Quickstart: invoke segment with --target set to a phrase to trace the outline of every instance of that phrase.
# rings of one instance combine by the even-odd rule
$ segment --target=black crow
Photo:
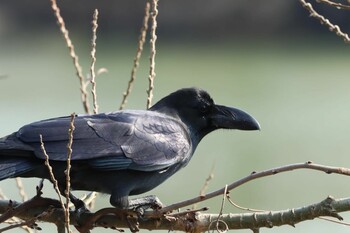
[[[198,144],[205,135],[217,129],[259,130],[259,124],[254,118],[243,111],[235,108],[217,105],[206,91],[195,88],[183,88],[163,98],[148,110],[127,110],[91,115],[76,115],[74,137],[72,148],[71,169],[71,186],[73,190],[82,190],[95,191],[110,194],[110,202],[113,206],[124,209],[130,207],[129,195],[136,195],[149,191],[160,184],[180,169],[186,166],[190,160]],[[40,136],[41,134],[55,176],[58,181],[60,190],[64,193],[66,179],[65,174],[67,155],[68,131],[70,123],[70,117],[61,117],[40,121],[23,126],[17,132],[0,139],[0,180],[15,177],[36,177],[49,179],[48,169],[44,164],[45,157],[40,146]]]

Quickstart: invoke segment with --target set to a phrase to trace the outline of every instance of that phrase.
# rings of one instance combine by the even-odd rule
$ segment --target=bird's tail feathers
[[[26,172],[31,170],[36,166],[29,159],[25,158],[1,158],[0,163],[0,180],[4,180],[4,179],[17,177]]]

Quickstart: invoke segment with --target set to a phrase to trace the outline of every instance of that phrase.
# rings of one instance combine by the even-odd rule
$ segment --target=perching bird
[[[110,194],[110,202],[113,206],[124,209],[131,207],[128,196],[144,193],[156,187],[180,169],[186,166],[190,160],[198,144],[205,135],[217,129],[259,130],[259,124],[252,116],[238,109],[214,104],[213,100],[206,91],[195,88],[185,88],[177,91],[163,98],[148,110],[127,110],[91,115],[77,115],[75,118],[72,151],[70,179],[72,189],[94,191]],[[65,174],[67,155],[68,131],[70,123],[70,117],[60,117],[32,123],[24,126],[14,133],[0,139],[0,180],[16,177],[36,177],[50,179],[47,167],[44,164],[45,157],[40,145],[40,135],[42,135],[44,145],[60,189],[63,194],[66,186],[66,178]]]

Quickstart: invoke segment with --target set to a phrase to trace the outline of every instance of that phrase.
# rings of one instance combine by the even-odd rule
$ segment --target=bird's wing
[[[120,133],[120,125],[113,123],[102,124],[97,121],[89,121],[89,125],[96,133],[100,137],[112,144],[120,146],[126,158],[130,159],[134,162],[129,167],[130,169],[148,171],[163,169],[168,167],[176,163],[187,159],[190,154],[191,143],[188,134],[184,125],[175,119],[167,117],[164,115],[149,111],[143,111],[129,127]],[[94,166],[102,166],[104,169],[108,168],[113,169],[113,165],[118,158],[111,156],[94,161]],[[113,116],[111,119],[115,120]]]
[[[157,113],[148,111],[120,111],[109,114],[86,115],[76,116],[74,124],[75,128],[73,136],[72,155],[72,160],[89,160],[89,164],[94,168],[106,170],[131,169],[149,171],[163,169],[173,164],[182,160],[188,155],[190,147],[190,142],[185,128],[178,122],[173,119]],[[45,158],[40,146],[40,134],[43,136],[44,145],[50,160],[63,161],[67,159],[67,145],[69,138],[68,131],[70,123],[70,117],[62,117],[33,123],[23,127],[18,131],[17,136],[20,140],[33,147],[35,155],[40,158]]]
[[[67,159],[67,146],[69,138],[70,117],[60,117],[41,121],[29,124],[21,128],[17,133],[17,138],[34,148],[34,152],[37,157],[44,159],[45,157],[40,146],[40,135],[42,135],[43,140],[46,152],[49,156],[50,160],[63,161]],[[112,154],[118,154],[122,153],[121,150],[100,138],[96,134],[89,126],[88,123],[90,116],[86,115],[76,116],[74,124],[75,130],[73,136],[73,143],[72,148],[74,152],[72,156],[72,160],[78,160],[89,159]],[[103,114],[94,116],[101,121],[106,118]]]

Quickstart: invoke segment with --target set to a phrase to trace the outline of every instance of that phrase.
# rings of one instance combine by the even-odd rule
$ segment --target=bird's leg
[[[89,211],[84,202],[80,199],[76,197],[70,192],[69,191],[69,196],[70,200],[74,205],[75,207],[75,211],[79,213],[88,212],[89,212]]]
[[[145,210],[149,208],[154,209],[152,210],[160,209],[164,206],[163,205],[160,201],[158,197],[154,195],[150,195],[144,197],[132,199],[129,200],[129,208],[132,209],[136,210],[139,216],[142,216]]]

